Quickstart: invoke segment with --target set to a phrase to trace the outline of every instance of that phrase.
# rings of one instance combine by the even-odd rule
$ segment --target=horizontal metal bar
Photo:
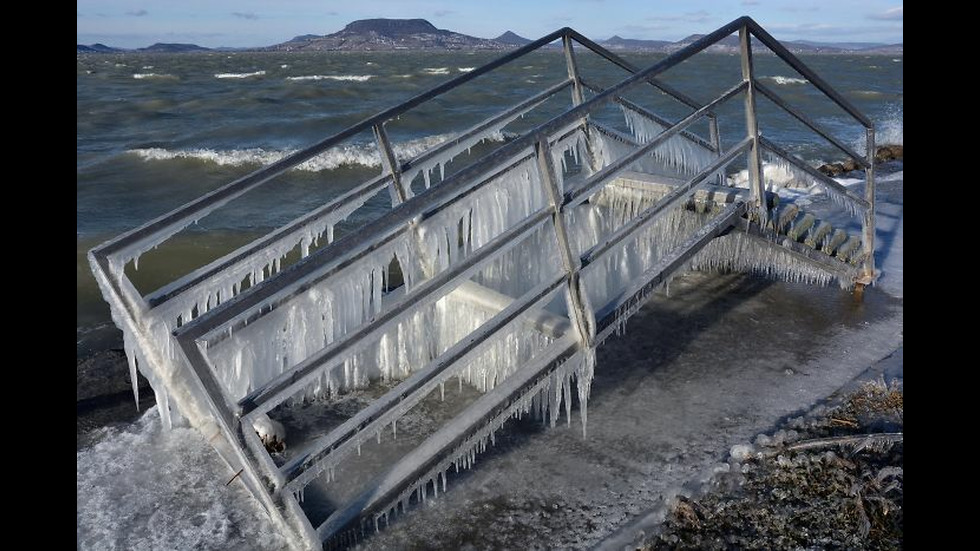
[[[686,201],[695,193],[696,187],[719,170],[723,169],[737,157],[749,149],[752,143],[752,138],[746,138],[736,146],[717,159],[713,163],[683,184],[674,189],[654,205],[643,211],[583,254],[581,258],[583,266],[594,262],[613,247],[625,239],[642,230],[656,220],[664,213]]]
[[[865,199],[855,194],[836,181],[803,161],[792,155],[771,141],[764,137],[760,137],[760,146],[805,172],[812,177],[820,184],[847,198],[849,200],[862,209],[867,209],[870,205]]]
[[[657,115],[633,102],[623,97],[617,96],[613,101],[624,107],[632,110],[664,127],[669,127],[676,123]],[[713,152],[717,151],[714,146],[696,134],[685,130],[681,132],[681,136]],[[604,90],[602,87],[582,79],[582,85],[594,93],[599,93]]]
[[[867,128],[873,128],[872,122],[847,100],[828,84],[822,78],[809,68],[770,34],[751,18],[744,17],[744,22],[752,34],[757,38],[775,54],[782,59],[802,76],[808,80],[820,91]]]
[[[474,434],[503,413],[527,391],[553,371],[579,348],[574,336],[566,335],[539,352],[529,364],[512,374],[492,390],[480,397],[456,418],[454,422],[447,424],[431,435],[417,447],[402,457],[395,465],[368,484],[365,490],[342,508],[334,512],[316,529],[323,541],[350,530],[359,528],[358,522],[370,514],[376,514],[397,498],[404,489],[434,468]]]
[[[711,109],[723,103],[747,88],[748,83],[743,81],[736,85],[708,104],[693,112],[677,123],[666,129],[654,139],[602,169],[587,180],[583,186],[576,188],[565,193],[565,205],[577,205],[585,200],[594,193],[610,179],[628,168],[631,164],[645,155],[650,151],[662,145],[670,138],[703,116]]]
[[[549,209],[541,209],[510,229],[502,233],[455,265],[426,281],[399,299],[375,318],[335,341],[301,363],[290,368],[262,386],[254,390],[238,402],[245,414],[263,405],[262,412],[273,408],[268,403],[290,392],[291,388],[304,385],[311,378],[340,359],[343,354],[350,352],[358,345],[385,330],[398,319],[401,314],[413,308],[425,306],[437,300],[461,279],[469,277],[487,261],[519,244],[522,239],[537,229],[550,215]]]
[[[786,111],[858,163],[863,168],[869,166],[867,161],[862,156],[855,152],[845,144],[837,139],[816,122],[781,98],[772,90],[755,80],[755,88],[776,105]]]
[[[213,277],[237,264],[245,261],[262,250],[294,237],[308,226],[346,206],[350,202],[378,193],[390,183],[391,175],[382,175],[364,183],[322,206],[212,262],[187,274],[147,295],[145,299],[151,307],[156,307],[197,286],[206,283]]]
[[[696,232],[688,239],[665,255],[654,265],[638,277],[615,299],[597,311],[598,327],[597,342],[601,342],[615,331],[621,318],[629,316],[642,306],[645,297],[680,268],[709,242],[735,224],[747,212],[747,204],[739,200],[729,205],[717,216]],[[629,311],[622,311],[623,306],[632,305]]]
[[[543,300],[547,298],[566,281],[566,275],[561,275],[555,280],[540,284],[514,301],[469,335],[433,360],[335,429],[316,440],[281,467],[280,471],[288,484],[302,472],[310,468],[360,432],[368,432],[396,407],[412,407],[433,391],[443,378],[439,376],[445,372],[451,372],[455,366],[465,364],[479,355],[490,339],[532,308],[536,308]]]

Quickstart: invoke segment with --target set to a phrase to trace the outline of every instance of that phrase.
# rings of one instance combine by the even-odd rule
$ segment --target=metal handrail
[[[215,426],[230,445],[232,460],[242,464],[246,479],[267,509],[273,498],[261,481],[260,469],[279,487],[295,477],[310,463],[294,461],[281,472],[267,456],[247,425],[305,386],[314,377],[353,354],[390,327],[402,314],[437,301],[456,285],[542,227],[552,227],[562,259],[561,273],[515,301],[504,311],[433,361],[432,370],[448,369],[486,339],[560,286],[567,285],[569,315],[578,335],[563,334],[546,357],[533,359],[533,378],[576,349],[591,349],[613,330],[610,320],[635,307],[651,288],[678,269],[705,244],[745,216],[764,223],[768,215],[759,155],[764,149],[803,170],[863,215],[866,275],[873,273],[874,204],[874,129],[868,119],[747,16],[741,17],[689,44],[647,68],[639,69],[569,28],[560,29],[472,71],[452,79],[230,183],[89,251],[98,284],[118,299],[120,323],[143,336],[151,334],[144,313],[203,284],[212,276],[297,235],[306,227],[348,203],[391,184],[397,194],[387,215],[313,251],[273,277],[254,284],[173,331],[176,359],[191,375],[186,384],[203,387],[203,402],[215,416]],[[452,266],[432,275],[394,300],[381,311],[239,399],[228,395],[217,381],[206,348],[375,251],[411,234],[417,225],[531,159],[535,160],[538,179],[548,198],[547,202]],[[125,274],[126,263],[212,211],[346,140],[369,130],[375,134],[385,172],[316,210],[142,298]],[[794,157],[760,135],[755,114],[756,91],[854,159],[857,153],[755,79],[751,61],[753,36],[866,128],[868,152],[861,164],[868,173],[864,200]],[[559,39],[564,42],[569,78],[458,136],[407,161],[396,160],[384,125],[405,112]],[[749,161],[751,202],[737,201],[629,283],[624,292],[602,307],[599,322],[580,283],[582,270],[692,195],[703,182],[743,154]],[[589,198],[637,160],[679,135],[715,153],[715,160],[642,213],[584,252],[572,253],[564,213]],[[591,132],[590,114],[611,103],[620,103],[665,126],[661,133],[605,167],[595,167],[584,183],[563,191],[550,146],[577,132]],[[440,184],[412,197],[400,177],[481,134],[525,108],[532,109],[571,85],[572,107],[444,178]],[[658,80],[659,75],[737,31],[742,49],[742,80],[704,105]],[[574,41],[632,74],[604,91],[589,85],[579,76],[571,48]],[[675,124],[659,118],[624,99],[624,92],[649,84],[694,110]],[[729,151],[722,152],[714,109],[738,94],[744,94],[748,134]],[[322,439],[313,449],[314,462],[348,434]],[[685,129],[704,117],[709,120],[710,143]],[[486,398],[479,401],[482,418],[502,410]],[[504,390],[516,393],[534,382],[511,380]],[[329,519],[316,530],[323,536],[337,523]],[[284,496],[290,515],[299,507]],[[585,100],[582,89],[590,87],[595,95]]]

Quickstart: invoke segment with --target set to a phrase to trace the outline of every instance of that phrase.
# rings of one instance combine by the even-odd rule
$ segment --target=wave
[[[259,76],[264,76],[267,72],[263,70],[249,73],[220,73],[214,74],[214,77],[220,79],[241,79]]]
[[[137,156],[146,161],[193,160],[208,162],[224,166],[265,165],[281,160],[299,150],[293,149],[283,150],[256,148],[221,150],[205,148],[171,150],[163,148],[142,148],[126,151]],[[380,158],[376,144],[372,143],[346,145],[329,149],[320,155],[297,166],[297,170],[313,172],[333,170],[343,166],[381,167]],[[411,158],[456,136],[452,133],[424,137],[393,145],[397,156],[402,159]],[[491,141],[502,142],[505,138],[504,134],[498,132],[490,136]]]
[[[328,80],[343,81],[364,82],[374,77],[374,75],[306,75],[300,76],[286,77],[286,80],[293,81],[313,81]]]
[[[169,74],[147,73],[136,73],[132,75],[134,79],[176,79],[177,77],[173,75]]]
[[[473,71],[476,67],[458,67],[457,69],[459,72],[466,73]]]
[[[422,69],[422,73],[430,75],[444,75],[449,74],[449,67],[428,67]]]
[[[806,79],[793,77],[779,76],[772,76],[770,77],[762,77],[770,80],[774,82],[778,85],[786,85],[805,84],[808,82]]]

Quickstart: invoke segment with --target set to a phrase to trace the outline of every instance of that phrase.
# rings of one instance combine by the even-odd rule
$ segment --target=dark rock
[[[877,148],[876,151],[875,159],[877,163],[882,163],[891,160],[903,159],[903,145],[882,145]]]
[[[819,171],[829,176],[834,177],[861,169],[860,165],[856,160],[848,159],[843,162],[828,163],[818,167]],[[880,164],[892,160],[903,160],[903,145],[881,145],[876,148],[875,159],[876,164]]]

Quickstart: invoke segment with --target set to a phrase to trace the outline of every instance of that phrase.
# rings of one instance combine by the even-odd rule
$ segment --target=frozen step
[[[684,179],[661,175],[632,171],[625,171],[607,187],[638,191],[658,199],[664,196],[686,183]],[[713,203],[724,206],[747,196],[748,190],[741,188],[735,188],[707,183],[702,183],[692,197],[692,201],[696,203]]]
[[[836,251],[849,237],[845,231],[841,229],[835,229],[832,233],[826,236],[820,250],[829,255],[833,255]]]
[[[790,203],[780,208],[778,216],[775,217],[776,223],[776,231],[783,234],[799,213],[799,208],[797,205]]]
[[[808,246],[814,248],[818,248],[823,242],[827,235],[829,235],[833,227],[827,222],[823,221],[811,228],[811,229],[808,233],[804,242]]]
[[[802,217],[794,222],[786,232],[787,236],[794,241],[800,242],[802,237],[806,235],[806,234],[814,224],[816,220],[815,216],[809,213],[805,213]]]
[[[848,239],[837,251],[836,257],[840,260],[845,262],[856,263],[858,255],[861,249],[861,242],[859,238],[855,236],[850,236]]]

